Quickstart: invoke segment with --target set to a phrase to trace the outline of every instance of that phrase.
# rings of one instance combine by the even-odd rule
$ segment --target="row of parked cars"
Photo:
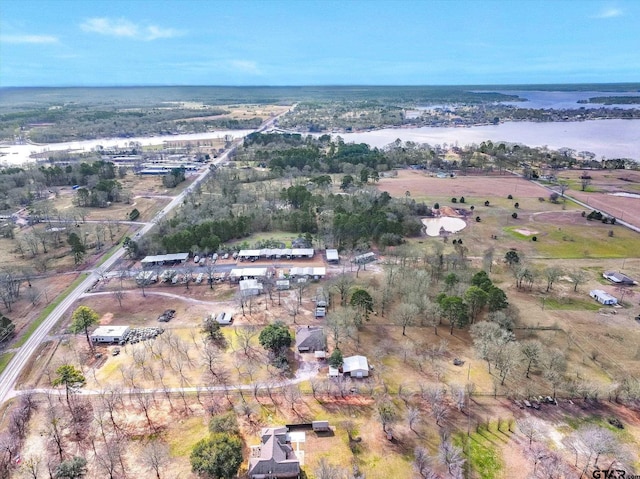
[[[129,329],[124,335],[119,342],[119,345],[124,345],[128,343],[133,344],[143,341],[151,339],[155,339],[160,334],[164,333],[164,329],[155,327],[148,327],[144,328],[137,328]]]
[[[164,283],[172,282],[170,283],[174,285],[179,283],[181,284],[185,284],[192,279],[197,284],[201,284],[205,278],[205,273],[199,273],[194,277],[189,277],[188,274],[179,274],[176,270],[168,269],[169,270],[164,270],[160,276],[161,281]]]
[[[223,253],[219,255],[217,252],[209,256],[209,258],[212,263],[215,263],[218,259],[227,260],[231,254],[227,253]],[[206,256],[195,255],[193,260],[196,265],[200,266],[205,266],[207,258]],[[233,259],[237,259],[239,253],[235,252],[232,255]]]
[[[556,399],[549,396],[544,397],[540,396],[536,398],[531,398],[531,401],[527,400],[520,401],[515,399],[514,403],[521,409],[527,408],[531,408],[539,410],[542,404],[551,404],[556,405],[558,404]]]

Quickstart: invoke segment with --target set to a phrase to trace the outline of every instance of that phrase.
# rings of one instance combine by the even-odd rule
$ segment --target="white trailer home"
[[[618,302],[616,298],[601,290],[593,290],[589,293],[591,297],[600,303],[604,305],[616,305]]]

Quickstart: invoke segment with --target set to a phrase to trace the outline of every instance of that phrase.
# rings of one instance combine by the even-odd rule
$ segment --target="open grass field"
[[[548,192],[543,188],[535,184],[510,174],[495,176],[460,176],[453,178],[438,178],[417,170],[399,170],[397,177],[387,178],[381,178],[378,184],[378,189],[388,192],[393,197],[403,197],[408,190],[412,198],[439,198],[480,197],[486,200],[494,200],[498,198],[506,198],[510,194],[518,198],[529,198],[548,197]]]

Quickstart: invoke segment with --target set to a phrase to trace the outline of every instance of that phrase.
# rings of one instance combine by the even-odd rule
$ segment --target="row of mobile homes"
[[[308,278],[318,280],[326,276],[326,267],[294,267],[289,269],[289,274],[290,278]]]
[[[271,277],[272,275],[268,268],[264,267],[257,267],[255,268],[235,268],[230,271],[229,276],[229,281],[237,282],[241,280],[252,279],[263,280]]]
[[[254,261],[260,259],[290,259],[313,258],[315,251],[311,248],[267,248],[263,249],[255,249],[239,250],[237,257],[240,261],[247,261],[245,260]]]

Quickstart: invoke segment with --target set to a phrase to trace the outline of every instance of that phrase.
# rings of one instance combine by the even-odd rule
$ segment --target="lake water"
[[[428,236],[435,237],[439,236],[441,228],[450,233],[457,233],[466,227],[466,222],[460,218],[446,217],[440,217],[438,218],[423,218],[422,222],[426,227],[426,233]]]
[[[607,158],[631,158],[640,161],[640,120],[611,119],[576,122],[506,122],[501,124],[466,127],[452,127],[388,128],[367,132],[339,134],[346,142],[365,143],[381,148],[393,142],[397,139],[419,143],[458,145],[478,144],[486,140],[519,143],[534,147],[548,146],[553,149],[566,147],[581,151],[589,151],[595,153],[598,159],[603,156]],[[237,138],[247,135],[253,130],[226,130],[206,133],[150,137],[101,139],[42,145],[0,145],[0,164],[16,165],[34,161],[28,157],[31,153],[72,149],[89,151],[99,145],[106,146],[124,146],[130,142],[138,142],[144,145],[161,145],[164,141],[199,140],[222,138],[227,134]]]
[[[579,100],[587,100],[594,97],[631,96],[640,97],[640,92],[613,92],[591,91],[530,91],[504,90],[497,93],[515,95],[528,101],[522,102],[499,102],[506,105],[510,105],[523,108],[542,109],[576,109],[580,108],[591,109],[603,108],[601,107],[627,109],[640,108],[640,104],[622,104],[606,105],[595,103],[578,103]]]
[[[29,156],[33,153],[40,153],[48,151],[61,151],[65,150],[90,151],[99,145],[106,147],[125,147],[132,142],[140,143],[142,146],[155,145],[160,145],[164,143],[173,141],[223,139],[227,134],[235,138],[242,138],[254,130],[222,130],[212,132],[191,134],[171,135],[150,137],[116,138],[99,139],[40,145],[0,145],[0,164],[17,165],[35,161]]]
[[[496,125],[489,125],[466,127],[449,127],[389,128],[366,132],[340,134],[345,142],[366,143],[380,148],[390,144],[397,139],[419,143],[456,145],[463,146],[471,144],[478,144],[486,140],[525,144],[534,147],[546,146],[553,149],[566,147],[581,151],[589,151],[595,153],[598,159],[603,156],[610,158],[631,158],[640,161],[640,120],[610,119],[612,120],[595,120],[576,122],[507,122]]]

